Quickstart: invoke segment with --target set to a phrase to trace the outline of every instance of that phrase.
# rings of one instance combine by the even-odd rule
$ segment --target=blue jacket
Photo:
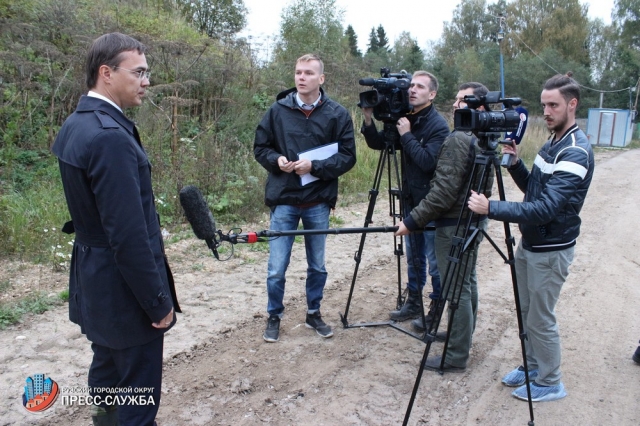
[[[168,329],[155,329],[151,324],[164,318],[174,306],[179,311],[171,277],[164,254],[162,238],[152,190],[151,167],[134,124],[112,105],[98,98],[82,96],[76,110],[64,123],[52,147],[52,151],[58,159],[66,200],[76,233],[70,268],[69,295],[69,315],[71,321],[80,325],[82,331],[91,342],[114,349],[121,349],[147,343],[162,335]]]
[[[565,249],[574,245],[579,234],[581,221],[579,215],[592,179],[594,168],[594,159],[591,146],[586,135],[574,124],[557,143],[551,144],[552,140],[547,141],[537,155],[530,174],[520,159],[515,165],[508,169],[518,187],[525,193],[524,202],[490,201],[489,218],[498,220],[518,223],[522,236],[523,248],[530,251],[549,251]]]
[[[321,101],[308,116],[299,107],[295,101],[295,88],[280,93],[277,97],[277,101],[271,106],[260,122],[255,133],[254,148],[254,157],[269,172],[265,190],[265,204],[270,207],[278,205],[298,205],[312,203],[326,202],[333,208],[336,204],[338,192],[338,177],[350,170],[356,164],[356,152],[352,118],[344,107],[327,97],[321,88]],[[298,161],[298,153],[338,141],[338,153],[324,160],[313,160],[311,174],[319,179],[302,187],[300,177],[295,173],[286,173],[281,171],[278,165],[278,158],[283,155],[290,161]]]
[[[432,105],[417,113],[406,115],[411,123],[411,131],[406,133],[399,138],[401,148],[404,153],[402,157],[402,189],[404,201],[406,205],[405,213],[416,207],[429,192],[431,179],[433,178],[436,168],[438,153],[444,141],[450,133],[446,120],[436,111],[435,107]],[[361,131],[368,146],[374,149],[381,150],[385,148],[385,137],[383,131],[378,132],[374,124],[370,126],[362,126]]]

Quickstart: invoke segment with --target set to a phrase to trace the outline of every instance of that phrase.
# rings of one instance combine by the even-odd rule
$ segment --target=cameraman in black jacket
[[[409,102],[412,108],[411,112],[397,121],[396,126],[400,137],[399,142],[404,153],[402,160],[402,199],[404,212],[411,211],[427,195],[436,166],[438,153],[443,142],[450,132],[447,122],[436,110],[433,102],[438,90],[438,79],[432,74],[425,71],[417,71],[413,73],[409,90]],[[400,310],[395,310],[390,313],[390,319],[397,321],[403,321],[421,316],[420,294],[426,282],[427,261],[432,282],[433,292],[428,296],[431,298],[430,313],[440,295],[440,277],[436,261],[434,239],[435,232],[431,230],[409,236],[405,240],[408,269],[407,300]],[[384,132],[378,132],[372,120],[373,108],[363,108],[364,122],[361,131],[369,147],[373,149],[381,150],[386,148],[386,144]],[[431,319],[431,315],[427,315],[427,320]]]

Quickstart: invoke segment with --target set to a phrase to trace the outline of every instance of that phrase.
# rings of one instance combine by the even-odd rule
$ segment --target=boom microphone
[[[505,139],[510,139],[516,142],[516,146],[520,143],[522,139],[527,126],[528,116],[528,111],[522,107],[518,107],[514,110],[519,114],[520,118],[520,122],[518,128],[513,131],[505,133]],[[502,159],[501,166],[506,167],[511,166],[511,154],[503,154]]]
[[[197,187],[189,185],[182,188],[179,193],[180,201],[185,213],[187,219],[191,225],[195,235],[198,239],[205,240],[210,249],[212,250],[215,257],[219,260],[217,246],[215,221],[201,193]]]

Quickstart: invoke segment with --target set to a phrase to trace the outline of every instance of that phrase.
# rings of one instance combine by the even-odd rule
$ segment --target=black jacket
[[[71,322],[78,323],[91,342],[114,349],[122,349],[147,343],[162,335],[168,329],[155,329],[151,324],[164,318],[177,303],[171,295],[175,293],[164,255],[162,238],[152,190],[151,167],[134,124],[112,105],[98,98],[82,96],[76,110],[63,124],[52,148],[58,159],[66,200],[76,233],[71,262],[69,288],[69,314]]]
[[[509,172],[520,189],[525,193],[524,202],[490,201],[489,218],[498,220],[518,223],[522,236],[523,248],[530,251],[547,251],[560,250],[573,246],[580,232],[581,219],[579,215],[592,179],[594,168],[594,159],[591,146],[586,136],[575,124],[561,139],[552,145],[550,140],[543,146],[537,155],[530,173],[520,159],[515,166],[509,168]]]
[[[411,123],[411,131],[404,134],[399,140],[404,154],[402,158],[403,171],[402,176],[402,189],[407,212],[419,204],[429,191],[430,183],[436,168],[437,156],[443,142],[450,132],[446,121],[436,110],[432,105],[414,115],[410,113],[407,117]],[[378,150],[384,149],[386,145],[384,131],[378,132],[373,122],[371,126],[364,126],[360,129],[369,147]]]
[[[265,205],[272,207],[278,205],[297,205],[320,202],[326,202],[333,208],[336,204],[338,192],[338,177],[350,170],[356,164],[356,152],[352,119],[347,110],[341,105],[327,97],[321,88],[321,101],[308,117],[299,107],[295,99],[296,89],[292,88],[279,94],[276,101],[263,117],[256,130],[254,144],[254,155],[257,161],[269,172],[265,189]],[[311,174],[319,179],[302,187],[300,176],[295,173],[286,173],[281,171],[278,165],[278,158],[283,155],[290,161],[298,161],[298,153],[338,141],[338,153],[324,160],[313,160]]]

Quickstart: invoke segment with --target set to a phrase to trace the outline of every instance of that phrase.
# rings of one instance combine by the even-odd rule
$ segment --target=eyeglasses
[[[114,69],[118,69],[118,68],[132,73],[137,75],[140,80],[142,80],[145,78],[150,81],[151,71],[145,70],[132,70],[120,67],[114,67]]]

